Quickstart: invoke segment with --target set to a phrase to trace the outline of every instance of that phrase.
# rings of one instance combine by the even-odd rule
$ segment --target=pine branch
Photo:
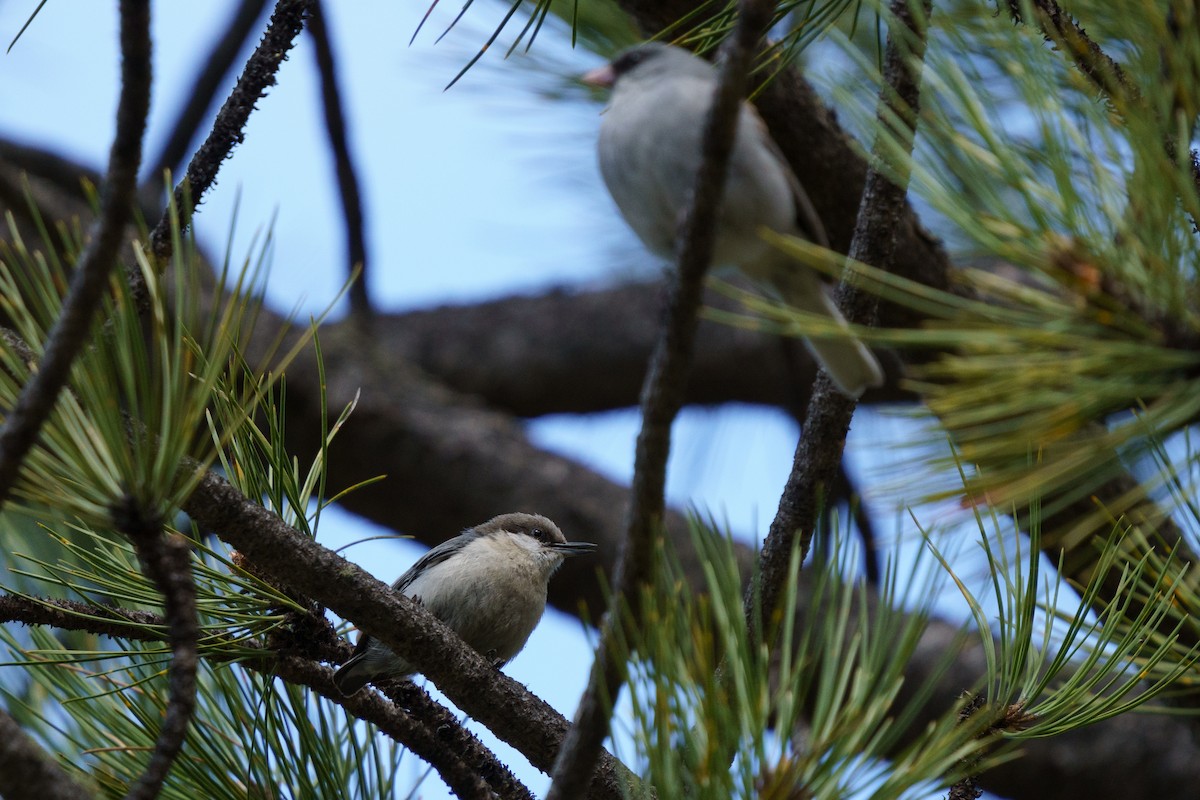
[[[221,164],[244,138],[244,128],[255,105],[275,83],[277,71],[293,46],[311,6],[311,0],[279,0],[272,14],[270,22],[262,40],[247,62],[234,89],[221,108],[206,139],[189,163],[186,174],[174,189],[174,206],[178,211],[182,232],[186,229],[192,214],[214,183]],[[161,264],[171,256],[173,223],[169,209],[162,216],[149,236],[151,251]]]
[[[858,402],[839,393],[823,371],[817,380],[787,482],[761,554],[759,576],[747,586],[745,606],[754,632],[778,614],[796,534],[800,536],[799,544],[801,564],[807,556],[819,510],[837,476],[850,423]],[[892,2],[885,62],[885,86],[879,98],[879,121],[894,115],[907,122],[906,139],[910,154],[920,99],[920,73],[931,3],[925,0],[917,18],[906,0]],[[894,183],[874,166],[868,172],[849,258],[891,270],[897,250],[898,232],[906,211],[907,172],[900,171],[899,183]],[[871,326],[877,317],[878,299],[843,282],[839,289],[839,303],[847,320]],[[881,136],[876,142],[873,157],[878,163],[889,158]]]
[[[130,220],[150,95],[151,74],[148,2],[144,0],[122,0],[120,7],[121,33],[121,87],[117,113],[117,127],[102,195],[100,211],[89,240],[75,266],[69,292],[43,353],[39,369],[25,386],[15,407],[9,411],[0,435],[0,508],[10,494],[24,459],[37,440],[40,429],[54,407],[59,393],[68,380],[72,362],[83,346]]]
[[[150,162],[153,166],[148,172],[143,192],[157,196],[161,192],[164,172],[176,170],[182,163],[188,146],[195,136],[235,59],[248,39],[266,5],[266,0],[241,0],[228,26],[221,37],[203,59],[201,67],[186,95],[187,100],[171,127],[171,131],[158,156]]]
[[[30,597],[6,594],[0,596],[0,623],[17,622],[29,625],[42,625],[65,630],[84,630],[94,634],[126,639],[149,639],[149,635],[139,634],[135,628],[151,626],[167,627],[165,619],[160,615],[147,611],[107,606],[100,606],[69,600]]]
[[[947,800],[977,800],[983,794],[978,785],[977,774],[981,753],[976,753],[964,760],[963,767],[964,776],[952,785],[947,796]],[[960,724],[968,724],[973,714],[983,708],[986,702],[984,698],[978,694],[969,694],[959,713]],[[981,736],[991,735],[995,732],[989,728],[982,732]]]
[[[1053,0],[1031,0],[1038,24],[1045,40],[1067,52],[1078,70],[1098,89],[1105,94],[1116,109],[1125,116],[1142,105],[1143,93],[1129,77],[1123,67],[1103,50],[1070,15]],[[1188,153],[1189,168],[1195,188],[1200,193],[1200,153],[1191,149]],[[1162,144],[1171,162],[1178,163],[1180,144],[1173,135],[1168,135]],[[1016,23],[1025,22],[1021,0],[1008,0],[1010,13]],[[1168,10],[1168,30],[1178,34],[1178,24],[1175,18],[1176,7],[1172,5]],[[1164,80],[1171,78],[1164,62]],[[1193,223],[1200,230],[1200,220],[1193,219]],[[1145,319],[1154,319],[1157,314],[1148,314]],[[1144,314],[1150,309],[1142,309],[1138,312]]]
[[[1063,48],[1071,57],[1079,70],[1099,89],[1115,100],[1137,101],[1142,95],[1128,78],[1123,68],[1089,37],[1083,28],[1053,0],[1032,0],[1031,5],[1034,9],[1038,24],[1047,42]],[[1009,11],[1015,22],[1024,22],[1021,0],[1008,0]]]
[[[447,708],[433,700],[427,693],[410,680],[385,682],[378,690],[391,701],[394,706],[421,720],[440,742],[439,752],[446,751],[460,755],[463,762],[504,800],[534,800],[532,793],[479,739],[462,725],[458,717]]]
[[[431,725],[413,713],[413,709],[389,702],[375,692],[357,692],[349,697],[341,696],[332,679],[332,670],[313,661],[295,656],[280,655],[274,674],[287,681],[310,688],[326,699],[339,704],[356,717],[374,723],[383,732],[399,741],[434,768],[458,798],[465,800],[491,800],[495,795],[482,773],[485,768],[490,772],[508,773],[476,739],[474,747],[466,751],[458,749],[465,737],[475,738],[459,725],[449,728]],[[499,793],[502,798],[529,798],[529,792]],[[508,774],[507,787],[521,786],[514,777]],[[482,763],[472,760],[482,752],[488,754]]]

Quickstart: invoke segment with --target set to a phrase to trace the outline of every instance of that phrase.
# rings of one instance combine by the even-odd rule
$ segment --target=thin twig
[[[431,765],[459,796],[474,796],[464,792],[476,785],[474,778],[481,776],[503,800],[532,800],[532,795],[476,736],[461,725],[455,715],[410,681],[395,684],[388,692],[390,705],[373,692],[360,692],[347,698],[332,684],[331,671],[309,658],[290,653],[264,651],[261,657],[246,657],[244,651],[258,647],[255,642],[243,639],[234,642],[221,634],[207,634],[204,641],[217,648],[223,639],[240,651],[238,662],[242,667],[312,689],[356,716],[376,725],[382,732]],[[126,640],[161,641],[163,635],[154,629],[168,628],[167,618],[151,612],[58,599],[0,595],[0,623],[16,622],[98,634]],[[350,646],[334,636],[337,644],[319,653],[324,660],[341,661],[350,655]],[[229,659],[217,653],[207,653],[203,658],[222,663]]]
[[[1070,55],[1077,69],[1105,94],[1120,113],[1127,114],[1141,103],[1143,95],[1118,62],[1106,53],[1069,14],[1053,0],[1032,0],[1031,4],[1044,38]],[[1194,188],[1200,193],[1200,154],[1190,149],[1188,157]],[[1178,163],[1180,144],[1169,131],[1162,143],[1168,157],[1173,163]],[[1168,10],[1167,27],[1172,37],[1163,47],[1177,44],[1178,40],[1173,35],[1179,31],[1173,4]],[[1020,0],[1008,0],[1010,14],[1016,22],[1024,22]],[[1165,58],[1163,81],[1172,81]],[[1200,230],[1200,220],[1193,219],[1193,226]],[[1180,76],[1183,81],[1190,80],[1190,76]],[[1178,110],[1173,102],[1173,111]]]
[[[837,476],[856,401],[839,393],[823,371],[818,377],[796,449],[792,467],[760,557],[760,571],[746,588],[746,608],[751,631],[759,632],[779,613],[792,550],[798,533],[801,563],[807,556],[819,510]],[[881,93],[878,118],[882,125],[892,115],[905,121],[909,156],[919,103],[920,70],[931,0],[922,0],[922,19],[914,19],[907,0],[893,0],[884,71],[886,86]],[[850,258],[889,270],[895,256],[898,231],[907,209],[905,203],[908,171],[904,158],[893,165],[900,182],[892,184],[875,166],[869,169],[849,254]],[[843,282],[839,289],[839,302],[846,317],[857,324],[874,324],[879,300]],[[883,137],[877,137],[872,158],[877,164],[888,156]]]
[[[209,135],[189,163],[185,176],[174,189],[174,207],[178,209],[181,231],[189,226],[192,213],[215,182],[220,166],[234,148],[244,140],[244,128],[256,104],[276,82],[277,71],[294,44],[311,6],[311,0],[278,0],[263,38],[248,60],[234,89],[219,111]],[[161,264],[170,258],[173,249],[171,215],[168,210],[163,214],[150,235],[151,251]]]
[[[872,518],[866,509],[864,499],[858,490],[846,467],[846,460],[844,456],[839,462],[837,473],[834,480],[832,497],[839,502],[845,501],[848,512],[858,531],[863,551],[863,573],[868,585],[878,588],[880,584],[881,574],[879,559],[879,537]],[[828,530],[822,529],[822,535],[827,535],[825,541],[833,542],[833,515],[827,513],[821,517]]]
[[[1038,23],[1047,41],[1062,48],[1071,56],[1079,70],[1098,88],[1114,99],[1138,100],[1140,94],[1135,86],[1128,80],[1122,67],[1099,47],[1079,24],[1053,0],[1031,0],[1031,5],[1038,19]],[[1020,0],[1008,0],[1010,14],[1016,22],[1024,22]]]
[[[320,75],[324,117],[329,141],[335,160],[336,173],[345,224],[348,262],[347,275],[352,276],[357,268],[358,274],[349,290],[349,300],[352,312],[360,324],[369,327],[373,312],[367,284],[367,258],[364,216],[360,186],[348,143],[343,102],[339,91],[335,61],[324,10],[320,0],[314,0],[308,30],[313,40],[316,59]]]
[[[40,429],[54,407],[60,391],[67,381],[71,365],[86,339],[132,213],[145,124],[149,107],[151,76],[148,0],[123,0],[120,4],[121,82],[116,131],[102,193],[100,211],[89,240],[76,263],[69,290],[42,355],[39,370],[30,378],[0,432],[0,508],[9,496],[24,459],[37,440]]]
[[[982,794],[982,789],[978,786],[977,768],[982,756],[982,752],[977,752],[960,762],[964,775],[953,784],[948,791],[947,800],[977,800]],[[968,693],[958,713],[959,724],[968,724],[972,722],[972,717],[984,707],[985,702],[981,694]],[[992,731],[983,731],[981,737]]]
[[[637,442],[627,532],[615,572],[616,602],[634,604],[637,590],[648,578],[655,539],[662,535],[665,479],[672,423],[683,403],[693,350],[704,279],[713,255],[718,210],[735,137],[738,114],[747,90],[749,69],[759,41],[770,22],[772,5],[760,0],[742,0],[737,27],[723,47],[723,62],[702,137],[702,158],[688,212],[681,230],[676,268],[669,279],[666,313],[642,389],[642,425]],[[623,680],[623,669],[613,654],[622,615],[612,608],[606,615],[587,687],[570,730],[556,760],[548,800],[570,800],[583,797],[592,778],[597,756],[611,724],[611,705]]]
[[[196,704],[198,656],[197,640],[199,632],[194,581],[192,577],[189,545],[178,535],[165,536],[162,520],[148,516],[133,497],[126,497],[114,512],[115,527],[133,543],[144,571],[162,595],[165,618],[172,655],[168,673],[168,696],[166,708],[151,758],[142,774],[126,794],[127,800],[152,800],[160,793],[172,763],[182,748]]]
[[[23,731],[17,723],[4,709],[0,709],[0,796],[9,800],[46,800],[51,797],[57,800],[89,800],[92,796],[50,757],[48,753]]]
[[[81,630],[98,635],[135,640],[160,640],[161,636],[137,628],[166,627],[166,621],[161,615],[148,611],[89,604],[70,600],[7,595],[0,595],[0,624],[14,622],[30,625],[42,625],[67,630]]]
[[[214,46],[201,61],[201,67],[190,89],[186,94],[187,100],[171,128],[171,132],[156,159],[148,162],[154,166],[147,174],[143,192],[158,197],[163,188],[164,172],[178,170],[186,156],[188,146],[192,142],[237,56],[247,41],[266,5],[266,0],[241,0],[228,26]]]

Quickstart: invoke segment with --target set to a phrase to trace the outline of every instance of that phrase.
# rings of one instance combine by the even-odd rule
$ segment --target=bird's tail
[[[847,322],[816,273],[791,261],[786,270],[773,269],[772,281],[788,303],[798,309],[823,316],[835,320],[846,332],[838,338],[804,339],[809,351],[829,375],[840,391],[848,397],[857,398],[867,389],[881,386],[884,381],[884,373],[878,360],[865,345],[850,333]]]
[[[333,683],[343,696],[350,696],[365,686],[373,676],[366,668],[364,652],[355,655],[342,664],[335,672],[333,676]]]
[[[859,398],[866,389],[881,386],[885,380],[880,363],[861,341],[853,338],[839,338],[818,340],[806,339],[805,343],[808,349],[825,370],[839,390],[848,397]]]

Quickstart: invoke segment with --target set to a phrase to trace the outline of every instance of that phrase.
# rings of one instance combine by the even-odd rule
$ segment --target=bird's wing
[[[796,212],[796,223],[799,230],[808,240],[825,248],[829,248],[829,241],[822,223],[808,194],[790,166],[786,158],[775,141],[755,108],[747,102],[746,106],[765,145],[778,164],[779,168],[786,178],[791,189]]]
[[[395,590],[405,593],[409,586],[419,574],[445,561],[453,555],[459,552],[472,541],[480,537],[473,529],[446,541],[432,548],[423,555],[403,574],[392,585]]]
[[[445,561],[480,535],[472,530],[444,542],[432,548],[424,554],[404,573],[392,584],[393,590],[405,593],[409,586],[419,574]],[[357,640],[353,653],[356,655],[365,652],[372,638],[367,634],[363,633]]]

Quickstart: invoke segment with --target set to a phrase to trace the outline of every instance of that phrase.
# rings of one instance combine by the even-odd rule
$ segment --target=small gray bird
[[[418,600],[430,611],[449,626],[472,648],[503,666],[522,649],[544,612],[549,579],[566,557],[593,551],[596,545],[583,542],[568,542],[554,522],[540,515],[513,513],[496,517],[432,548],[395,582],[392,588]],[[365,633],[359,638],[353,655],[334,674],[334,683],[344,695],[351,695],[372,680],[412,675],[415,669]]]
[[[672,256],[678,228],[688,205],[700,163],[704,123],[716,89],[717,73],[713,65],[683,49],[660,43],[647,43],[625,51],[612,62],[583,76],[584,83],[613,89],[601,126],[598,147],[601,174],[621,214],[651,252],[667,259]],[[769,284],[791,305],[847,325],[818,274],[767,244],[760,235],[760,228],[801,236],[820,244],[827,242],[812,205],[752,105],[742,102],[719,216],[713,263],[716,267],[737,267],[752,280]],[[867,388],[882,385],[884,375],[874,355],[858,340],[846,337],[805,342],[844,395],[858,397]]]

